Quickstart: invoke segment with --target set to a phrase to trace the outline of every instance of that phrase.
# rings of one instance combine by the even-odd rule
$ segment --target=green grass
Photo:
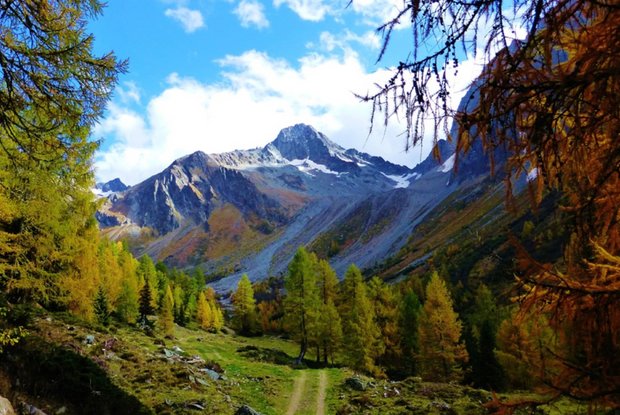
[[[140,330],[123,326],[113,327],[103,332],[60,315],[51,315],[51,319],[39,318],[32,330],[33,335],[29,342],[53,345],[55,355],[63,357],[63,367],[86,367],[83,362],[90,362],[91,371],[79,375],[94,376],[105,393],[92,402],[127,402],[158,414],[233,414],[244,403],[265,415],[286,414],[292,397],[295,380],[304,373],[306,378],[296,415],[316,415],[320,373],[326,372],[328,383],[325,396],[325,414],[442,414],[441,405],[448,404],[452,414],[487,414],[482,404],[490,399],[490,392],[455,385],[419,382],[411,379],[400,382],[393,382],[362,377],[369,386],[364,392],[353,391],[344,384],[345,379],[355,375],[350,369],[336,367],[326,368],[294,367],[292,363],[299,347],[291,341],[269,336],[247,338],[230,334],[217,334],[177,327],[174,340],[166,339],[164,346],[161,339],[147,336]],[[64,389],[54,396],[55,385],[43,402],[35,396],[31,396],[31,403],[40,405],[49,413],[55,413],[61,406],[66,406],[67,414],[81,413],[79,404],[85,395],[68,396]],[[164,348],[171,350],[174,346],[180,347],[184,358],[200,357],[207,362],[216,362],[224,371],[225,379],[214,381],[201,371],[202,365],[194,365],[168,359],[164,355]],[[564,399],[539,408],[537,413],[551,415],[585,413],[587,408]],[[514,400],[537,398],[531,394],[500,395],[502,399]],[[83,342],[87,334],[95,334],[96,342],[91,347]],[[41,363],[24,359],[20,364],[32,366],[34,374]],[[103,345],[107,340],[114,343],[110,350],[103,352]],[[78,376],[65,374],[66,382]],[[39,379],[41,385],[45,385],[46,379]],[[132,412],[117,410],[118,414]],[[197,404],[204,409],[197,411]]]

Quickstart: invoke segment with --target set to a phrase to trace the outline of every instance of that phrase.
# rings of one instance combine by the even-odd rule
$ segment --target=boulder
[[[345,385],[354,390],[360,391],[364,391],[366,389],[366,385],[362,380],[357,377],[350,377],[352,378],[347,378],[345,381]]]
[[[242,405],[235,413],[235,415],[261,415],[260,413],[256,411],[252,408],[247,405]]]
[[[219,380],[220,378],[220,374],[213,370],[206,368],[204,368],[200,370],[200,371],[207,374],[212,380]]]
[[[35,415],[46,415],[46,413],[34,406],[24,402],[22,402],[21,405],[21,412],[22,414]]]
[[[1,396],[0,397],[0,415],[15,415],[15,412],[9,400]]]

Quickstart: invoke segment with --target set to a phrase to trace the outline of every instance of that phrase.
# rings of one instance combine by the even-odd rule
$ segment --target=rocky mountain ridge
[[[209,155],[199,151],[174,161],[168,168],[144,181],[123,191],[113,193],[98,214],[98,220],[104,232],[114,239],[127,238],[136,254],[144,254],[178,267],[201,266],[206,272],[223,278],[215,284],[221,290],[228,290],[244,272],[256,280],[283,273],[296,248],[305,244],[328,259],[340,274],[352,262],[366,268],[395,252],[404,244],[415,226],[423,220],[425,213],[452,192],[456,186],[450,183],[452,146],[444,141],[438,144],[444,163],[440,164],[431,157],[412,169],[351,149],[342,148],[308,125],[299,124],[282,130],[272,142],[261,148]]]

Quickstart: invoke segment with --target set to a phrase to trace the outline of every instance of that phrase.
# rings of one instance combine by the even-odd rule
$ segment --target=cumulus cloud
[[[330,32],[325,31],[320,34],[318,44],[311,42],[307,44],[307,47],[311,49],[318,49],[329,52],[332,52],[337,49],[350,50],[352,42],[371,49],[377,49],[380,47],[381,41],[380,37],[373,31],[367,31],[366,33],[359,35],[348,30],[336,35]]]
[[[269,22],[264,13],[264,8],[263,4],[255,0],[241,0],[234,10],[235,15],[239,18],[240,22],[243,27],[249,27],[253,26],[259,29],[265,28],[269,26]]]
[[[139,88],[135,83],[136,82],[128,81],[123,83],[123,85],[116,88],[115,93],[116,95],[123,104],[127,104],[134,103],[139,104],[141,100]]]
[[[365,24],[375,27],[384,23],[398,15],[399,11],[404,9],[406,5],[404,0],[356,0],[351,3],[351,7],[353,11],[361,16]],[[404,21],[399,25],[399,29],[407,28],[408,26],[406,18]]]
[[[346,51],[340,56],[325,56],[311,52],[295,64],[252,50],[239,55],[229,55],[219,61],[222,80],[210,84],[174,73],[167,78],[165,89],[146,103],[141,112],[119,101],[111,105],[106,118],[95,128],[94,136],[110,140],[111,144],[97,155],[95,164],[98,180],[109,180],[118,176],[130,184],[135,184],[160,171],[177,158],[198,150],[213,153],[264,146],[275,138],[280,129],[301,122],[310,124],[344,147],[355,148],[401,164],[413,165],[418,163],[431,147],[427,140],[423,155],[419,149],[405,154],[404,138],[400,136],[405,127],[394,118],[385,131],[378,127],[372,136],[368,137],[370,106],[362,103],[354,96],[354,92],[363,93],[375,83],[387,78],[389,74],[387,70],[368,73],[354,52]],[[460,77],[459,83],[464,84],[466,78]]]
[[[187,33],[191,33],[205,26],[202,14],[199,10],[194,10],[183,6],[179,6],[173,9],[165,9],[165,15],[179,22]]]
[[[324,19],[326,15],[334,12],[334,6],[331,1],[327,0],[274,0],[272,4],[276,7],[279,7],[283,5],[287,6],[303,20],[318,22]],[[340,7],[344,10],[344,5]]]
[[[329,15],[339,17],[347,12],[352,12],[360,16],[359,23],[376,27],[384,23],[391,18],[395,17],[405,6],[404,0],[356,0],[350,3],[345,0],[273,0],[273,6],[278,7],[284,5],[288,7],[302,19],[310,21],[320,21]],[[407,27],[404,24],[400,26]]]

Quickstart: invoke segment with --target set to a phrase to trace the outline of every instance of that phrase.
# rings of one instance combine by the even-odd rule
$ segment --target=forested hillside
[[[515,1],[509,14],[501,1],[412,1],[378,29],[384,40],[379,59],[388,59],[391,38],[404,21],[411,22],[412,54],[380,74],[389,78],[360,99],[372,103],[371,125],[403,116],[408,146],[420,144],[431,113],[436,156],[413,170],[355,150],[344,150],[304,123],[282,130],[275,141],[262,148],[210,156],[200,151],[174,162],[167,170],[105,201],[95,199],[94,154],[101,143],[92,137],[114,91],[131,98],[117,83],[129,66],[112,53],[97,53],[87,25],[105,10],[100,0],[0,1],[0,413],[58,414],[225,413],[246,414],[471,413],[616,413],[620,407],[620,58],[620,11],[614,1],[559,0]],[[459,60],[481,48],[485,66],[456,111],[448,104],[450,81],[445,71],[458,70]],[[188,34],[205,25],[188,8],[165,11],[165,16],[182,21]],[[97,227],[97,209],[118,232],[113,242]],[[123,240],[127,224],[155,232]],[[509,34],[516,24],[525,28],[526,37],[517,41]],[[179,77],[168,79],[178,88]]]

